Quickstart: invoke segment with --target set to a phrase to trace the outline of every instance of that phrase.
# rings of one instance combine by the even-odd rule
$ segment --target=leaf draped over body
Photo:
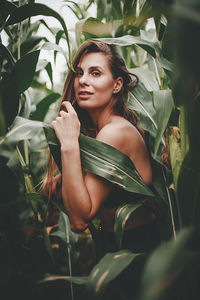
[[[105,143],[96,140],[96,139],[85,136],[81,134],[79,138],[81,161],[83,169],[94,174],[102,177],[128,191],[136,193],[143,194],[147,196],[152,196],[154,195],[150,188],[146,185],[138,173],[133,163],[128,156],[117,149]],[[45,133],[50,150],[58,167],[58,168],[62,172],[61,161],[60,145],[55,135],[54,130],[50,127],[45,127]]]

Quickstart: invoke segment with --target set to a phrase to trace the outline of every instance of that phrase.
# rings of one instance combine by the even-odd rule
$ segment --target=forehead
[[[109,61],[107,55],[103,54],[105,53],[97,52],[91,52],[93,53],[88,53],[82,56],[78,64],[78,67],[85,68],[93,67],[94,66],[101,67],[103,69],[110,69]]]

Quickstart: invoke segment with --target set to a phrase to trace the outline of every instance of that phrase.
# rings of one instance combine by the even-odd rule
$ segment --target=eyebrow
[[[101,66],[93,66],[89,67],[89,70],[96,69],[98,68],[99,69],[103,70]],[[77,66],[76,69],[82,69],[81,66]]]

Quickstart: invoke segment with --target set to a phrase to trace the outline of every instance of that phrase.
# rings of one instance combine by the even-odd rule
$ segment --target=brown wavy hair
[[[67,76],[64,85],[60,108],[61,110],[62,102],[65,101],[70,101],[76,111],[81,124],[81,133],[91,137],[95,137],[96,129],[90,117],[89,113],[85,110],[79,107],[76,101],[75,97],[74,84],[74,80],[76,75],[75,71],[81,59],[85,54],[98,52],[99,53],[103,53],[108,59],[109,66],[114,79],[118,77],[123,77],[123,84],[122,89],[118,93],[113,95],[116,99],[113,109],[115,113],[123,117],[135,126],[144,138],[144,132],[139,125],[139,120],[135,112],[127,107],[127,105],[129,98],[129,90],[132,90],[138,83],[138,77],[135,75],[129,72],[122,57],[118,53],[113,45],[110,45],[100,41],[86,41],[81,45],[73,59],[71,68],[69,68]],[[54,175],[57,169],[54,161],[50,153],[47,172],[43,186],[43,191],[49,191],[49,188],[51,181],[52,176]]]

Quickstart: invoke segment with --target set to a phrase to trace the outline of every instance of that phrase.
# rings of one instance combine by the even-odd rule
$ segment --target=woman
[[[53,176],[52,159],[50,161],[49,169],[44,186],[44,190],[50,190],[52,194],[59,199],[58,192],[60,185],[62,200],[68,214],[72,231],[77,232],[85,230],[93,218],[99,213],[101,220],[102,234],[105,241],[104,251],[117,251],[117,246],[113,236],[115,212],[121,201],[130,201],[134,199],[133,193],[129,193],[122,190],[117,186],[100,177],[88,172],[83,176],[81,165],[80,152],[78,140],[80,131],[114,147],[127,155],[133,162],[136,168],[146,184],[150,186],[152,179],[152,171],[149,157],[142,130],[139,126],[136,115],[126,107],[126,100],[128,96],[128,86],[134,84],[131,75],[128,71],[123,60],[113,47],[102,42],[86,41],[79,49],[72,63],[74,70],[70,69],[65,82],[61,106],[58,116],[51,124],[54,129],[61,146],[62,175]],[[149,251],[156,245],[159,240],[155,226],[155,217],[150,206],[144,206],[136,210],[129,219],[125,227],[124,242],[123,247],[136,252]],[[137,76],[135,83],[137,85]]]

